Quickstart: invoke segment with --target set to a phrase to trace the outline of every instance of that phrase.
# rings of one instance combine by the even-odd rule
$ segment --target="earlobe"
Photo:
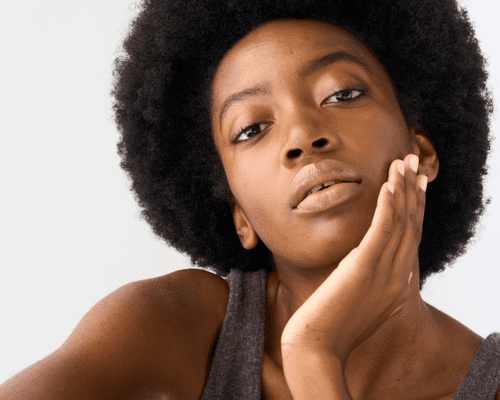
[[[233,217],[233,221],[242,246],[247,250],[250,250],[256,247],[258,243],[258,237],[255,231],[245,215],[240,205],[234,200],[231,204],[231,208]]]
[[[413,137],[413,153],[419,156],[419,165],[418,174],[423,174],[428,176],[428,181],[430,182],[434,180],[437,176],[439,168],[439,160],[434,145],[425,132],[421,127],[414,128],[411,133]]]

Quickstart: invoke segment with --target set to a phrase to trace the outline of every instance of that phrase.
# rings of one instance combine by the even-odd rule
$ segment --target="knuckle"
[[[404,215],[401,214],[396,216],[396,224],[398,228],[401,233],[404,232],[406,225],[406,217],[405,219]]]
[[[396,208],[396,203],[394,197],[390,196],[392,197],[390,197],[388,202],[391,209],[394,210],[395,206]]]
[[[398,183],[399,188],[404,192],[405,183],[404,179],[400,179]]]
[[[407,217],[410,226],[416,226],[417,218],[416,214],[414,212],[410,212],[412,213],[409,213],[408,218]]]
[[[420,228],[416,228],[414,231],[415,238],[419,243],[422,237],[422,229]]]
[[[392,223],[390,222],[385,222],[380,225],[380,230],[381,234],[384,239],[388,239],[390,237],[392,230]]]
[[[411,180],[410,178],[408,183],[410,187],[413,191],[416,191],[416,177],[413,177]]]
[[[410,213],[408,216],[408,223],[412,228],[413,233],[415,238],[419,240],[420,240],[422,233],[422,228],[420,224],[418,224],[418,218],[416,214],[417,213]]]
[[[372,229],[380,235],[385,238],[389,236],[390,236],[391,233],[393,228],[393,221],[389,219],[387,220],[380,221],[377,223],[372,223],[370,229]]]

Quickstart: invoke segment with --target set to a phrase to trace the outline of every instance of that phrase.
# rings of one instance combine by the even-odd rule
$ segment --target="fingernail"
[[[398,164],[398,169],[399,173],[403,176],[405,175],[405,165],[403,161],[399,161]]]
[[[419,157],[415,155],[412,155],[410,159],[410,167],[415,173],[418,171]]]
[[[410,272],[408,280],[408,285],[411,281],[413,276],[413,272]]]
[[[419,186],[425,193],[427,185],[428,181],[428,177],[425,175],[424,175],[420,178],[419,182]]]
[[[388,190],[393,194],[394,194],[394,188],[393,184],[389,182],[387,186]]]

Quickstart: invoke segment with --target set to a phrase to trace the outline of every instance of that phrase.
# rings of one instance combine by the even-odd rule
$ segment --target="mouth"
[[[316,163],[309,164],[300,169],[292,182],[289,199],[290,207],[295,210],[308,208],[315,208],[326,206],[335,202],[335,196],[345,197],[348,192],[358,188],[362,180],[361,178],[353,168],[342,162],[334,160],[323,160]],[[313,203],[317,205],[313,207]]]
[[[311,190],[308,194],[294,209],[295,212],[300,213],[315,213],[336,207],[344,203],[355,195],[361,187],[358,182],[352,182],[341,181],[314,191]]]
[[[310,191],[307,193],[306,198],[307,196],[322,190],[328,187],[342,182],[340,181],[331,181],[323,183],[322,184],[315,187]]]

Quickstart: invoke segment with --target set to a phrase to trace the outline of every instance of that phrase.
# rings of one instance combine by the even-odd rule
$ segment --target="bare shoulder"
[[[449,390],[449,394],[443,398],[452,398],[454,394],[464,379],[472,363],[477,352],[482,344],[483,338],[455,319],[443,312],[427,304],[437,324],[439,331],[438,340],[440,373],[435,374],[439,382],[436,384]]]
[[[208,361],[210,353],[223,321],[227,305],[228,291],[226,282],[218,276],[203,270],[190,269],[177,271],[161,277],[136,282],[126,285],[101,301],[86,315],[75,331],[62,347],[61,351],[78,359],[92,355],[101,362],[104,369],[108,374],[116,368],[116,362],[135,367],[120,372],[121,377],[125,371],[128,375],[127,382],[135,382],[137,388],[143,389],[144,382],[150,382],[150,387],[157,387],[160,392],[173,394],[177,398],[199,398],[205,382]],[[99,354],[111,355],[115,361],[109,364]]]
[[[439,329],[442,340],[450,343],[450,347],[455,346],[455,352],[457,348],[461,350],[458,353],[465,356],[465,358],[471,361],[477,352],[483,340],[483,338],[461,323],[449,315],[426,303],[426,305],[430,311]]]
[[[221,324],[226,311],[229,291],[226,281],[220,277],[207,271],[195,269],[181,270],[156,278],[131,283],[115,292],[117,299],[125,305],[129,304],[136,312],[138,318],[145,318],[145,309],[153,313],[155,317],[150,323],[161,325],[165,322],[171,329],[175,324],[179,329],[192,328],[194,323],[202,328],[208,328],[205,324],[214,325]],[[171,319],[175,315],[177,324]],[[110,297],[110,301],[116,300]]]
[[[447,320],[448,328],[446,331],[448,344],[450,348],[450,354],[454,355],[449,357],[455,362],[455,370],[459,379],[456,381],[457,389],[459,384],[461,384],[471,365],[484,339],[482,337],[451,317],[439,311]],[[500,400],[500,387],[495,396],[495,400]],[[453,366],[450,371],[454,370]]]
[[[45,359],[17,375],[0,388],[0,400],[19,397],[5,397],[10,393],[25,393],[34,399],[49,397],[55,399],[71,398],[118,399],[141,398],[160,394],[169,398],[199,398],[205,384],[211,351],[223,321],[228,301],[228,288],[224,279],[206,271],[190,269],[177,271],[161,277],[131,283],[122,287],[99,302],[87,313],[61,348]]]

